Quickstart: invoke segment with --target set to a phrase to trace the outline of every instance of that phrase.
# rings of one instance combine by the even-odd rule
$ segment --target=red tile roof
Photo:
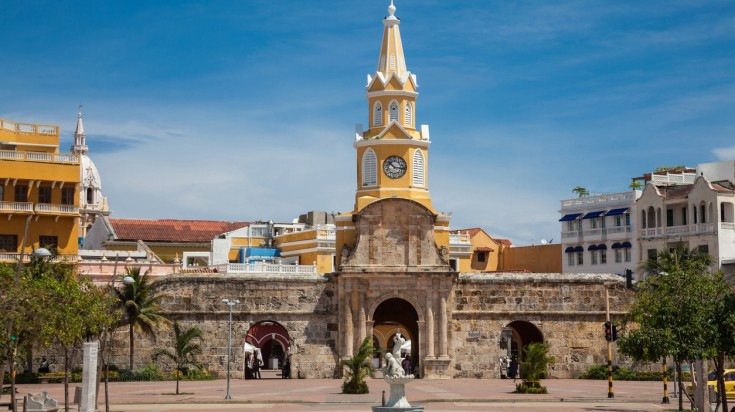
[[[507,239],[497,239],[488,234],[481,228],[470,228],[466,229],[451,230],[450,234],[456,234],[469,233],[471,239],[481,231],[485,233],[497,244],[501,244],[508,247],[512,246],[512,242]]]
[[[497,244],[501,244],[508,247],[512,246],[512,241],[511,241],[507,239],[500,239],[492,238],[493,241]]]
[[[482,252],[492,252],[495,250],[489,247],[484,246],[480,246],[476,248],[475,247],[475,251]]]
[[[140,240],[148,242],[178,242],[183,243],[192,242],[208,242],[214,239],[217,235],[244,227],[249,226],[250,222],[238,222],[191,220],[171,220],[167,219],[157,220],[133,219],[109,219],[116,235],[116,240],[129,241],[135,241]]]

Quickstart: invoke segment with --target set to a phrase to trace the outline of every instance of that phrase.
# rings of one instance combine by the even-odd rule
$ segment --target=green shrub
[[[369,389],[367,384],[365,381],[357,382],[351,380],[347,380],[343,382],[342,392],[346,394],[364,394],[369,393]]]
[[[636,371],[623,367],[613,367],[613,380],[628,381],[658,381],[662,380],[662,372]],[[608,369],[606,365],[595,365],[591,367],[580,376],[580,379],[587,379],[606,380],[608,377]],[[672,379],[670,373],[666,378]]]
[[[209,380],[213,380],[216,378],[206,370],[194,368],[195,369],[189,369],[186,374],[183,378],[184,380],[197,381]]]
[[[548,393],[546,386],[541,386],[539,381],[523,381],[516,385],[515,393],[538,394],[544,394]]]

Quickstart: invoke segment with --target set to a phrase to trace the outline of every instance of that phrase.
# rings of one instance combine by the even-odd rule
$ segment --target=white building
[[[623,275],[628,268],[635,272],[639,256],[639,250],[636,246],[636,199],[642,195],[639,189],[625,192],[587,196],[561,201],[561,220],[562,268],[563,273],[615,273]]]
[[[690,249],[696,248],[712,256],[715,262],[715,269],[721,269],[731,273],[735,267],[735,161],[699,164],[695,173],[688,174],[679,184],[668,186],[647,184],[637,204],[639,215],[639,223],[637,232],[639,237],[638,252],[642,258],[653,258],[663,247],[672,249],[680,242]]]

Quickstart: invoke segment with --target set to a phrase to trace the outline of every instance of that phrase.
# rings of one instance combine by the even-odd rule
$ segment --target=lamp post
[[[104,363],[105,369],[104,383],[105,395],[105,408],[106,412],[109,412],[109,393],[108,389],[109,369],[111,350],[110,346],[112,345],[115,329],[110,327],[108,341],[105,345],[105,349],[107,352],[107,359]],[[115,288],[117,269],[119,258],[119,253],[116,252],[111,283],[109,287]],[[131,276],[126,276],[121,279],[122,285],[130,285],[136,282]]]
[[[228,329],[228,341],[227,364],[227,382],[226,395],[225,400],[231,400],[230,391],[230,369],[231,349],[232,327],[232,307],[235,305],[240,303],[240,301],[236,299],[231,299],[225,298],[221,301],[227,305],[228,305],[229,314]]]

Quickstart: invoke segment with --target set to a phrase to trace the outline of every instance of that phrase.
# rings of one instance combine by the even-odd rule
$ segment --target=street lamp
[[[227,384],[226,395],[225,400],[231,400],[230,391],[230,369],[231,349],[232,327],[232,307],[241,302],[237,299],[231,299],[225,298],[221,301],[227,305],[228,305],[229,312],[228,333],[228,341],[227,364]]]

